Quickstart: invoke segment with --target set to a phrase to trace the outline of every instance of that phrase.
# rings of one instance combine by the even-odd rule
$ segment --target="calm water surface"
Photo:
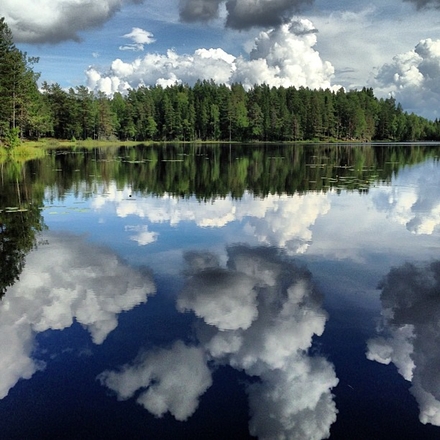
[[[323,439],[440,439],[440,147],[435,145],[386,145],[366,146],[257,146],[234,145],[146,147],[52,152],[46,159],[22,164],[0,164],[0,439]]]

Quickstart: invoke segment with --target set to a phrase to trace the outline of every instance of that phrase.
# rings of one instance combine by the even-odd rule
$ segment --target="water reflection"
[[[438,146],[273,146],[171,146],[52,153],[44,159],[25,164],[18,174],[1,169],[0,209],[25,202],[28,211],[1,213],[10,217],[31,214],[35,221],[25,218],[23,231],[34,231],[28,246],[19,247],[27,263],[14,287],[8,285],[0,307],[0,377],[1,405],[3,424],[0,430],[6,438],[67,438],[65,427],[88,438],[136,438],[145,434],[156,438],[302,438],[360,438],[410,438],[437,438],[439,427],[419,423],[417,402],[400,384],[405,381],[389,367],[383,375],[374,373],[386,368],[365,358],[365,343],[369,337],[369,358],[396,364],[420,404],[422,420],[438,424],[437,339],[435,320],[438,270],[435,265],[401,266],[404,261],[423,261],[438,257]],[[382,309],[377,284],[393,265],[399,267],[384,281],[382,330],[377,336],[374,324]],[[38,249],[30,251],[43,224],[39,210],[44,199],[42,214],[52,233],[42,235]],[[17,225],[11,221],[1,233],[12,233]],[[137,268],[142,265],[153,269],[155,278]],[[135,307],[155,292],[145,307]],[[17,380],[34,376],[11,390]],[[325,293],[325,307],[315,286]],[[87,347],[91,356],[78,356]],[[8,257],[15,249],[3,247]],[[44,366],[46,374],[33,374]]]
[[[125,400],[133,397],[140,390],[147,389],[139,394],[136,401],[154,415],[160,417],[169,411],[177,420],[184,421],[194,413],[198,406],[200,397],[212,384],[211,373],[207,365],[206,355],[201,347],[187,346],[181,341],[176,341],[170,349],[159,349],[149,352],[142,352],[131,364],[123,366],[121,371],[105,371],[98,377],[102,384],[114,391],[120,400]]]
[[[35,335],[50,329],[59,330],[69,327],[77,320],[90,334],[94,344],[102,344],[110,332],[116,328],[118,321],[118,314],[146,301],[148,296],[155,293],[155,286],[150,274],[144,271],[133,269],[121,262],[115,254],[106,248],[89,244],[82,236],[47,234],[44,239],[49,243],[28,255],[27,263],[18,282],[8,289],[0,304],[0,369],[2,373],[0,379],[0,398],[4,398],[20,378],[28,379],[38,370],[44,368],[44,364],[32,357]]]
[[[440,313],[440,260],[424,264],[412,264],[408,263],[392,269],[381,284],[382,320],[379,330],[380,336],[369,340],[367,358],[385,364],[394,363],[400,374],[412,384],[410,390],[418,402],[420,410],[420,421],[425,424],[429,423],[440,426],[440,374],[439,370],[440,360],[440,329],[439,325]]]
[[[177,228],[180,223],[191,221],[201,228],[220,228],[237,221],[244,222],[244,233],[250,237],[256,237],[259,243],[272,246],[284,248],[289,254],[302,253],[306,251],[312,242],[312,233],[311,228],[319,217],[326,215],[330,209],[330,202],[327,194],[319,193],[310,193],[306,195],[269,195],[263,199],[256,199],[250,192],[245,192],[239,201],[229,196],[221,199],[214,199],[208,204],[202,204],[194,198],[190,198],[185,201],[167,194],[156,198],[131,197],[132,189],[128,187],[118,188],[112,183],[106,190],[105,195],[99,195],[91,203],[92,208],[98,211],[114,211],[120,218],[136,217],[143,219],[153,225],[167,223],[171,226]],[[157,240],[159,233],[149,230],[149,225],[127,225],[126,230],[136,232],[129,237],[141,245],[149,244]]]
[[[436,228],[440,225],[440,174],[438,171],[439,166],[438,161],[429,160],[422,165],[416,165],[410,168],[406,167],[400,170],[392,186],[382,186],[374,196],[373,200],[378,210],[386,212],[388,217],[394,221],[406,226],[409,231],[416,234],[432,234]]]
[[[313,337],[322,335],[328,317],[322,306],[322,297],[314,286],[309,270],[294,263],[273,248],[253,248],[245,246],[232,246],[227,249],[227,263],[222,266],[220,257],[210,252],[186,252],[185,285],[178,295],[176,307],[182,312],[191,311],[199,318],[196,325],[196,345],[188,346],[178,340],[171,348],[141,353],[134,361],[117,371],[105,371],[99,377],[102,383],[114,391],[119,399],[127,399],[135,395],[137,390],[147,388],[136,400],[153,414],[161,416],[168,411],[178,420],[186,420],[197,408],[199,399],[211,384],[210,369],[226,364],[255,378],[247,387],[250,411],[249,432],[260,438],[298,438],[319,439],[328,437],[331,424],[335,421],[337,412],[331,391],[338,383],[333,365],[322,356],[310,353]]]
[[[41,213],[41,209],[43,202],[43,193],[32,187],[29,181],[25,179],[25,167],[21,164],[14,162],[0,164],[0,182],[2,189],[0,193],[0,299],[4,294],[6,289],[18,280],[25,264],[26,256],[37,243],[39,233],[46,228]]]
[[[48,199],[62,199],[67,192],[77,193],[82,192],[91,196],[100,193],[100,188],[106,188],[115,181],[118,188],[129,186],[133,192],[145,195],[168,195],[184,198],[190,196],[202,201],[229,196],[240,199],[246,191],[260,198],[276,194],[294,195],[309,192],[327,192],[328,190],[366,192],[375,184],[389,183],[402,167],[423,162],[429,158],[439,158],[440,150],[438,145],[414,145],[407,148],[392,144],[363,146],[359,145],[260,145],[256,146],[235,144],[231,150],[229,146],[220,144],[204,145],[178,145],[144,147],[96,150],[92,152],[78,151],[74,154],[65,151],[56,153],[31,165],[26,177],[39,184],[42,178],[48,189],[46,195]]]

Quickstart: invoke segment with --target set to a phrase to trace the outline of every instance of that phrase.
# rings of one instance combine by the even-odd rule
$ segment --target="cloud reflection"
[[[396,222],[406,226],[409,231],[415,234],[426,234],[430,235],[437,229],[440,224],[440,173],[438,173],[438,163],[433,161],[429,161],[420,165],[402,168],[399,173],[395,178],[392,186],[381,186],[373,197],[373,201],[377,209],[386,213],[389,218]]]
[[[145,407],[149,412],[158,417],[162,416],[169,411],[178,421],[184,421],[197,410],[199,397],[212,385],[211,372],[207,366],[204,351],[200,348],[186,346],[182,341],[178,341],[169,349],[160,349],[149,352],[142,352],[133,362],[122,367],[120,371],[105,371],[98,378],[102,384],[114,391],[120,400],[126,400],[132,397],[140,389],[147,389],[137,397],[137,402]]]
[[[305,253],[312,241],[312,227],[318,218],[327,214],[330,210],[330,202],[327,194],[315,193],[309,193],[305,195],[269,195],[263,199],[256,200],[253,194],[246,192],[240,200],[236,200],[231,197],[212,200],[212,203],[201,203],[194,198],[182,200],[167,194],[160,198],[147,197],[135,199],[129,199],[130,189],[118,190],[113,183],[108,189],[106,196],[99,196],[94,199],[92,207],[97,210],[105,209],[109,205],[113,205],[118,216],[123,218],[133,216],[146,219],[153,224],[169,223],[173,227],[178,226],[180,222],[190,221],[195,223],[198,227],[220,228],[236,221],[244,222],[244,232],[257,238],[258,243],[283,248],[288,254]],[[150,242],[157,237],[149,231],[148,238]]]
[[[309,355],[313,336],[323,334],[327,315],[322,306],[322,298],[312,282],[311,275],[306,269],[284,259],[273,249],[262,248],[254,249],[243,246],[229,248],[228,271],[247,279],[252,279],[257,297],[257,316],[250,327],[226,331],[218,326],[211,325],[206,318],[199,326],[199,339],[214,361],[227,364],[244,371],[249,375],[259,377],[260,381],[249,386],[248,390],[251,418],[249,423],[250,433],[263,439],[284,438],[303,439],[319,439],[328,437],[331,424],[336,420],[336,408],[331,390],[338,383],[333,366],[322,356]],[[198,295],[203,298],[205,292],[200,288]],[[216,310],[216,302],[212,301],[211,307]]]
[[[101,344],[110,332],[116,328],[118,314],[146,301],[148,296],[155,293],[155,287],[151,275],[127,266],[109,249],[93,245],[76,236],[64,236],[53,234],[47,234],[49,245],[41,247],[28,255],[26,265],[18,282],[8,290],[0,303],[0,369],[2,373],[0,377],[0,398],[4,398],[20,378],[28,379],[39,369],[43,368],[42,363],[32,359],[35,334],[49,329],[60,330],[71,326],[75,320],[88,330],[95,344]]]
[[[338,384],[333,365],[322,356],[309,354],[313,336],[323,334],[327,315],[322,306],[322,298],[312,282],[311,275],[305,268],[296,265],[271,248],[252,248],[244,246],[229,247],[227,266],[222,266],[218,257],[208,252],[191,252],[186,254],[186,283],[177,300],[177,308],[182,311],[193,311],[198,318],[196,332],[199,346],[187,347],[181,342],[176,342],[170,350],[143,353],[130,365],[122,367],[121,372],[105,372],[100,377],[102,383],[115,391],[121,400],[134,396],[137,389],[147,388],[147,405],[142,394],[139,400],[152,414],[160,416],[168,410],[179,420],[184,420],[194,412],[197,406],[195,400],[201,396],[210,384],[205,368],[208,361],[214,365],[229,365],[259,379],[247,387],[251,418],[249,424],[250,433],[261,438],[323,439],[329,436],[330,426],[336,419],[337,410],[330,390]],[[178,414],[173,405],[174,386],[166,387],[169,392],[165,398],[161,392],[163,375],[183,384],[180,388],[183,412]],[[160,388],[156,394],[150,391],[155,384]],[[187,371],[193,371],[193,377],[187,379]],[[171,359],[170,361],[157,361],[157,357]],[[194,351],[191,356],[185,354],[190,350]]]
[[[440,329],[439,325],[440,309],[440,260],[423,265],[406,264],[392,269],[383,281],[381,297],[382,307],[382,326],[379,337],[368,340],[367,358],[385,364],[394,363],[403,377],[412,383],[410,390],[418,402],[420,411],[419,417],[421,422],[440,426],[440,375],[438,367],[440,363]]]

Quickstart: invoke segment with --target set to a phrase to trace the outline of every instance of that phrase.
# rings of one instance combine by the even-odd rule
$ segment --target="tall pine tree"
[[[17,49],[13,41],[12,33],[3,17],[0,20],[0,139],[9,146],[13,146],[17,143],[19,134],[24,135],[22,134],[32,117],[31,113],[37,92],[37,83],[38,75],[33,72],[32,65],[39,60],[35,58],[28,58],[26,54]]]

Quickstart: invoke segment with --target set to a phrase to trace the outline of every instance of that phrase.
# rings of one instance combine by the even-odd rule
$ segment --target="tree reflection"
[[[265,197],[270,194],[302,194],[306,192],[349,191],[366,192],[373,185],[390,181],[403,166],[418,163],[429,157],[439,157],[440,148],[435,146],[414,145],[405,147],[394,145],[283,145],[269,144],[249,145],[235,144],[231,146],[222,144],[203,145],[197,144],[170,144],[163,146],[146,146],[115,148],[97,150],[56,153],[39,163],[37,174],[50,188],[53,197],[63,197],[66,192],[92,194],[99,190],[97,184],[107,185],[113,181],[121,188],[128,185],[136,192],[146,195],[162,195],[167,194],[179,197],[196,196],[200,201],[230,195],[235,198],[241,198],[245,192],[250,192],[259,197]]]
[[[16,162],[9,162],[0,166],[0,175],[2,187],[0,194],[0,298],[4,295],[8,287],[12,286],[18,279],[24,267],[26,256],[36,244],[38,235],[45,227],[41,213],[43,194],[26,178],[24,166]]]

